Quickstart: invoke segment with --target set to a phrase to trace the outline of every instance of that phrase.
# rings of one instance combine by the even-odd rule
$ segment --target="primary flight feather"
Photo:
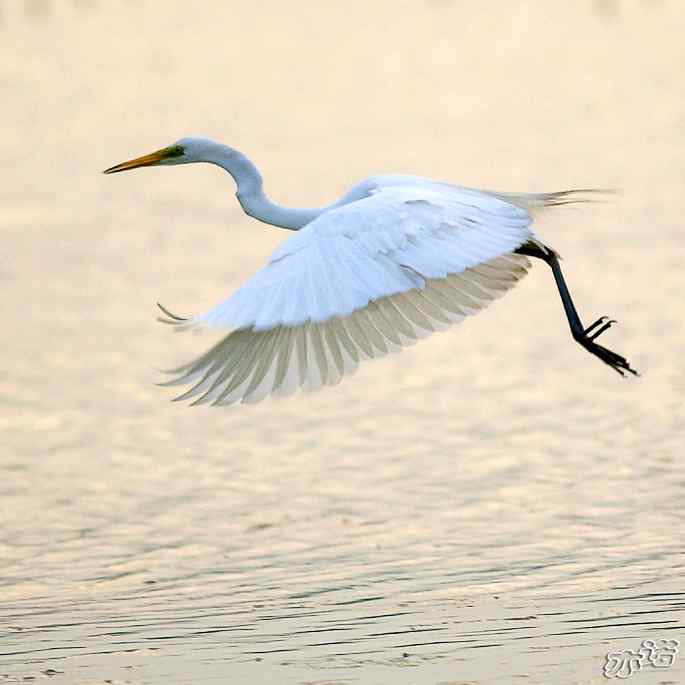
[[[354,371],[362,360],[395,352],[478,311],[512,287],[530,268],[529,256],[545,260],[552,268],[574,339],[621,374],[635,372],[624,358],[597,344],[594,340],[614,322],[603,316],[586,329],[580,321],[561,273],[556,253],[531,232],[532,213],[538,208],[583,200],[582,191],[535,194],[495,193],[456,186],[418,177],[394,175],[367,178],[335,203],[321,209],[290,209],[273,204],[264,194],[261,176],[250,160],[237,150],[206,139],[186,138],[169,147],[105,170],[107,174],[145,166],[206,162],[225,168],[237,182],[237,198],[248,215],[270,224],[297,231],[273,253],[268,263],[226,300],[204,314],[186,320],[164,310],[162,321],[180,328],[213,327],[232,331],[198,359],[171,372],[176,376],[164,385],[191,384],[191,388],[177,398],[218,405],[257,402],[270,395],[286,396],[301,387],[311,391],[337,382]]]

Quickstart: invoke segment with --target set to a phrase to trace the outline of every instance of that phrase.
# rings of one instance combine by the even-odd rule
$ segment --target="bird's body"
[[[505,194],[466,188],[419,177],[396,175],[370,177],[358,184],[334,204],[318,209],[286,209],[271,202],[264,193],[261,176],[251,161],[240,152],[206,139],[190,138],[155,153],[108,169],[108,173],[144,166],[205,161],[225,168],[237,182],[237,197],[246,213],[264,222],[296,231],[272,255],[268,263],[231,296],[204,314],[186,320],[167,313],[163,320],[180,328],[208,327],[232,331],[198,360],[173,371],[177,376],[167,384],[193,384],[179,399],[196,398],[195,403],[229,404],[260,401],[269,395],[288,395],[299,387],[310,390],[337,383],[363,360],[396,351],[475,313],[512,287],[530,268],[529,256],[542,258],[552,266],[575,339],[617,371],[633,371],[624,359],[593,341],[609,325],[604,317],[585,330],[571,302],[555,254],[531,231],[532,215],[538,209],[579,200],[578,191],[538,194]]]

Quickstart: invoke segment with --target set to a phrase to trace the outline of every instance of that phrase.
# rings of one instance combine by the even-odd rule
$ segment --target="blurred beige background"
[[[684,18],[677,0],[469,3],[455,0],[331,3],[231,2],[211,7],[161,1],[16,0],[0,3],[0,154],[0,276],[5,368],[0,377],[0,670],[10,681],[56,669],[61,682],[349,682],[600,683],[606,651],[638,648],[641,639],[682,636],[683,290],[681,223],[685,174]],[[537,230],[564,255],[567,280],[586,320],[608,313],[621,321],[605,340],[645,375],[624,381],[572,342],[551,276],[542,263],[511,293],[481,315],[398,356],[372,363],[332,391],[230,410],[194,409],[169,401],[156,369],[177,365],[207,348],[211,336],[174,335],[155,322],[157,299],[179,314],[202,312],[239,286],[288,235],[245,218],[235,200],[230,178],[215,168],[198,166],[101,176],[105,167],[193,134],[214,137],[245,151],[259,165],[272,198],[298,207],[328,202],[371,173],[406,172],[493,189],[539,191],[592,186],[622,188],[612,203],[559,211],[544,218]],[[685,674],[679,662],[660,675],[675,682]]]

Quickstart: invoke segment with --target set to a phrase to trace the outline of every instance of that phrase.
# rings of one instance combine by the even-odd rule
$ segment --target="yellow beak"
[[[149,154],[118,164],[107,169],[102,173],[109,174],[129,170],[141,167],[152,166],[158,165],[164,159],[169,156],[169,148],[164,148]]]

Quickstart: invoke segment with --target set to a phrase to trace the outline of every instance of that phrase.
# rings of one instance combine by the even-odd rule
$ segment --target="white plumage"
[[[160,320],[182,329],[204,327],[231,331],[199,359],[170,372],[176,376],[163,385],[191,384],[191,388],[177,398],[219,405],[257,402],[271,395],[285,396],[300,388],[311,390],[334,384],[355,371],[361,361],[394,352],[477,312],[516,284],[528,272],[529,260],[517,250],[556,262],[554,251],[544,246],[531,230],[533,208],[583,201],[574,191],[544,194],[506,194],[470,189],[412,176],[379,176],[364,180],[334,204],[321,209],[287,209],[274,204],[264,195],[261,176],[249,159],[237,151],[205,139],[183,139],[171,147],[108,169],[107,173],[144,166],[205,161],[219,165],[231,173],[238,185],[237,197],[248,214],[267,223],[297,231],[273,253],[268,263],[226,300],[204,314],[185,320],[170,314]],[[631,370],[623,358],[597,345],[588,335],[581,343],[619,372]],[[608,327],[603,318],[584,331],[573,308],[574,321],[568,318],[575,336]]]
[[[531,238],[531,217],[526,210],[484,193],[415,179],[412,185],[384,185],[383,176],[373,180],[371,195],[326,211],[289,238],[273,254],[269,262],[230,297],[206,313],[184,322],[167,320],[183,327],[229,328],[234,331],[195,362],[176,370],[179,376],[168,384],[196,384],[179,398],[224,405],[240,402],[257,402],[271,394],[288,395],[300,386],[309,391],[338,383],[343,376],[354,372],[362,360],[395,352],[482,309],[516,283],[530,266],[527,258],[511,252]]]

